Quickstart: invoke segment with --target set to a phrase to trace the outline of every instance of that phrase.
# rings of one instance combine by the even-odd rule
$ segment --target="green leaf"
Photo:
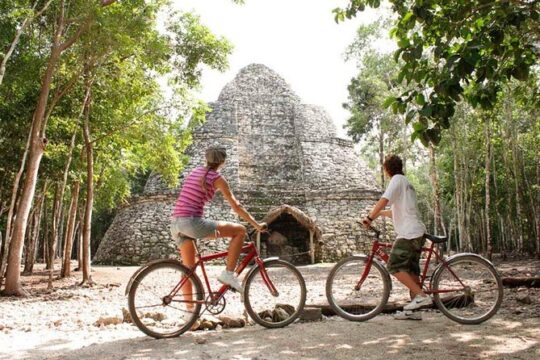
[[[414,109],[412,109],[408,111],[405,119],[406,124],[407,124],[414,118],[416,114],[416,110]]]
[[[426,102],[425,99],[424,95],[422,93],[418,93],[415,98],[416,103],[421,106],[425,105]]]
[[[430,117],[432,115],[433,109],[431,105],[424,105],[420,111],[419,110],[419,114],[426,117]]]
[[[413,125],[413,130],[416,132],[420,132],[424,131],[427,127],[426,125],[420,122],[415,122]]]
[[[382,105],[383,108],[387,108],[394,104],[396,102],[396,98],[394,97],[389,97],[385,99]]]
[[[512,69],[511,74],[512,76],[518,80],[523,81],[527,80],[527,79],[529,75],[529,68],[527,65],[521,64],[522,65],[516,67]]]

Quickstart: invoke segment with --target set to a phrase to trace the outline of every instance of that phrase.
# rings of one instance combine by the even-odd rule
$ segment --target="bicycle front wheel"
[[[346,319],[353,321],[365,321],[374,317],[382,311],[388,300],[391,286],[389,275],[385,268],[376,261],[372,261],[370,267],[367,266],[368,256],[352,256],[339,261],[331,271],[327,279],[326,286],[326,294],[328,302],[336,314]],[[366,277],[362,284],[358,287],[359,282],[363,275],[367,271]]]
[[[198,318],[204,294],[200,279],[194,274],[188,277],[190,270],[178,262],[165,260],[151,265],[136,276],[129,293],[128,301],[130,314],[137,327],[146,334],[155,338],[169,338],[178,336],[190,329]],[[171,293],[184,278],[188,278],[173,297]]]
[[[304,278],[294,265],[282,260],[272,260],[264,262],[264,268],[269,280],[277,291],[277,293],[272,294],[267,282],[264,278],[259,266],[249,273],[246,279],[244,289],[244,300],[246,309],[251,318],[258,324],[268,328],[280,328],[288,325],[297,319],[303,311],[306,299],[306,288]]]
[[[498,310],[503,300],[503,288],[501,278],[492,264],[480,256],[472,255],[460,255],[441,265],[434,275],[433,282],[434,300],[440,311],[450,319],[463,324],[478,324],[490,319]]]

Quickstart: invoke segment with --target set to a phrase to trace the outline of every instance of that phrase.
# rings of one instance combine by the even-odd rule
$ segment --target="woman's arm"
[[[231,191],[227,181],[223,177],[219,177],[214,183],[215,188],[222,192],[223,195],[230,205],[233,210],[242,218],[253,226],[258,231],[263,231],[263,225],[258,223],[245,209],[236,198]]]

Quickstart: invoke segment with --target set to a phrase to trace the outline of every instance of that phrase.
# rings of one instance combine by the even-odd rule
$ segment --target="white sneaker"
[[[394,319],[399,320],[422,320],[422,315],[420,312],[404,311],[399,311],[393,315]]]
[[[226,270],[223,270],[221,274],[219,276],[217,280],[223,284],[228,285],[237,291],[241,294],[243,293],[243,288],[237,277],[234,274],[234,272],[230,272]]]
[[[430,296],[426,296],[416,295],[414,299],[408,304],[403,307],[404,311],[410,310],[414,310],[418,309],[422,307],[431,305],[433,302]]]

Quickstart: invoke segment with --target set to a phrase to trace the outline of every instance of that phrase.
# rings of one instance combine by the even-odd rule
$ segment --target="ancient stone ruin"
[[[181,175],[181,179],[195,167],[204,164],[204,151],[210,146],[221,146],[227,149],[228,157],[226,165],[222,171],[236,196],[257,219],[266,221],[273,232],[270,236],[264,234],[256,239],[263,257],[279,256],[299,264],[336,260],[346,255],[365,249],[370,239],[357,222],[361,211],[373,205],[379,195],[374,176],[363,164],[355,152],[351,141],[337,138],[334,124],[326,112],[320,107],[304,104],[279,75],[264,65],[252,64],[242,69],[232,81],[224,87],[217,101],[210,104],[212,111],[208,114],[206,123],[193,132],[193,143],[189,149],[190,161]],[[170,216],[179,188],[168,189],[157,176],[151,176],[142,195],[132,198],[128,205],[121,209],[106,233],[95,256],[95,262],[114,264],[138,264],[153,259],[176,256],[176,250],[169,231]],[[240,221],[219,193],[206,211],[204,216],[221,220]],[[229,240],[220,239],[201,241],[200,248],[206,251],[226,249]]]

